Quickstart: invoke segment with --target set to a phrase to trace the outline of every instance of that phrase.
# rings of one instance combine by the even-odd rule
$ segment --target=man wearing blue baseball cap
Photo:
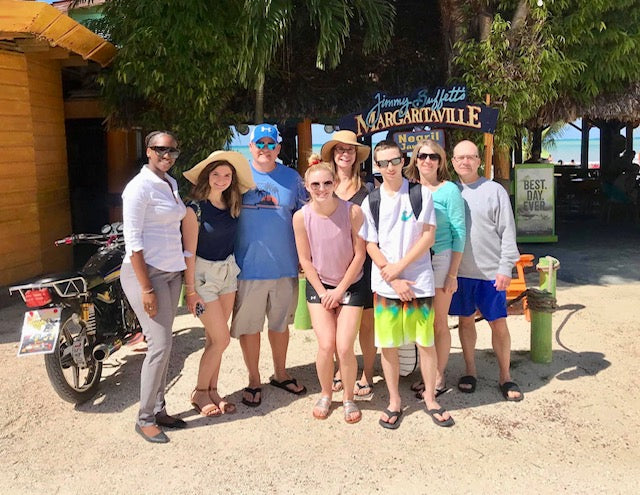
[[[235,250],[236,261],[241,270],[238,279],[238,287],[231,330],[231,335],[239,339],[249,376],[249,384],[243,391],[242,403],[250,407],[257,407],[262,401],[261,380],[259,369],[261,334],[266,319],[274,366],[274,374],[269,381],[271,385],[297,395],[304,394],[307,390],[286,372],[286,358],[289,339],[288,325],[292,323],[297,301],[298,281],[298,261],[292,225],[292,214],[303,206],[307,196],[301,178],[297,171],[275,161],[280,151],[281,137],[276,127],[267,123],[257,125],[251,133],[249,146],[252,157],[251,169],[256,187],[243,195],[242,210],[240,215]]]

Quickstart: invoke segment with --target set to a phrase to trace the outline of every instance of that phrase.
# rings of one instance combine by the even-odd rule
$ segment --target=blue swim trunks
[[[453,295],[449,311],[449,315],[456,316],[472,316],[477,309],[488,322],[507,317],[506,300],[506,291],[497,291],[494,286],[494,281],[482,280],[462,277],[458,277],[458,289]]]

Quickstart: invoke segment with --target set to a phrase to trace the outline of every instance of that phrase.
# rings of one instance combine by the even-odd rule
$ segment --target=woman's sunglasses
[[[309,185],[311,189],[315,191],[320,189],[322,185],[325,189],[331,188],[330,187],[335,183],[331,180],[326,180],[328,181],[320,182],[311,182]]]
[[[149,148],[153,150],[159,157],[163,157],[167,153],[171,159],[177,159],[180,154],[180,150],[176,148],[172,147],[158,146],[149,146]]]
[[[436,153],[420,153],[416,155],[416,158],[420,160],[425,160],[428,158],[431,160],[436,161],[440,161],[440,155]]]

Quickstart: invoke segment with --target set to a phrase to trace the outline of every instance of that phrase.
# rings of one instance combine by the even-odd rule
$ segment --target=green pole
[[[530,355],[533,362],[538,363],[552,363],[552,314],[538,311],[530,311],[531,319]]]
[[[532,362],[541,363],[552,363],[552,309],[546,306],[543,301],[545,298],[543,293],[547,294],[546,300],[548,301],[549,296],[553,298],[555,306],[557,271],[560,265],[558,260],[550,256],[540,258],[536,267],[540,274],[540,293],[530,294],[528,298],[531,320],[530,354]]]
[[[299,280],[298,300],[294,318],[294,328],[300,330],[306,330],[312,328],[311,320],[306,301],[306,279],[302,276]]]
[[[550,256],[540,258],[536,267],[540,275],[540,290],[545,290],[551,293],[556,298],[557,276],[557,271],[560,267],[560,263],[557,259]]]

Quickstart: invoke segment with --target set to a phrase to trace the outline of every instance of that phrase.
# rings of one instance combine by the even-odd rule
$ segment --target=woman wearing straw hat
[[[183,428],[187,425],[182,419],[168,415],[165,403],[166,380],[172,345],[172,328],[182,285],[182,273],[185,267],[180,228],[186,209],[179,195],[176,181],[168,173],[180,153],[176,137],[168,131],[154,131],[145,136],[147,162],[123,190],[123,229],[126,253],[121,267],[120,278],[123,289],[140,322],[148,347],[141,371],[140,408],[134,430],[147,441],[153,443],[168,443],[169,439],[160,427]]]
[[[370,148],[357,141],[355,133],[347,130],[335,132],[331,140],[325,143],[321,149],[322,160],[333,165],[336,174],[337,182],[335,194],[342,199],[360,206],[370,191],[363,183],[360,176],[360,166],[368,157],[370,153]],[[354,391],[356,399],[367,400],[372,398],[373,373],[376,351],[374,342],[373,321],[373,295],[370,289],[371,260],[367,254],[364,266],[364,279],[368,292],[360,325],[359,334],[359,341],[363,356],[363,372],[361,378],[356,381]],[[333,386],[334,391],[339,391],[342,387],[341,375],[339,371],[334,375]]]
[[[241,205],[241,195],[255,186],[248,161],[238,152],[220,150],[212,153],[205,159],[183,174],[193,185],[191,196],[193,200],[188,205],[187,212],[182,224],[183,243],[186,266],[184,277],[186,290],[186,303],[192,314],[199,317],[205,328],[205,347],[200,363],[196,387],[191,396],[192,406],[204,416],[216,416],[237,411],[235,405],[221,398],[217,389],[222,356],[230,341],[229,329],[227,325],[234,304],[239,270],[233,254],[234,244]]]

